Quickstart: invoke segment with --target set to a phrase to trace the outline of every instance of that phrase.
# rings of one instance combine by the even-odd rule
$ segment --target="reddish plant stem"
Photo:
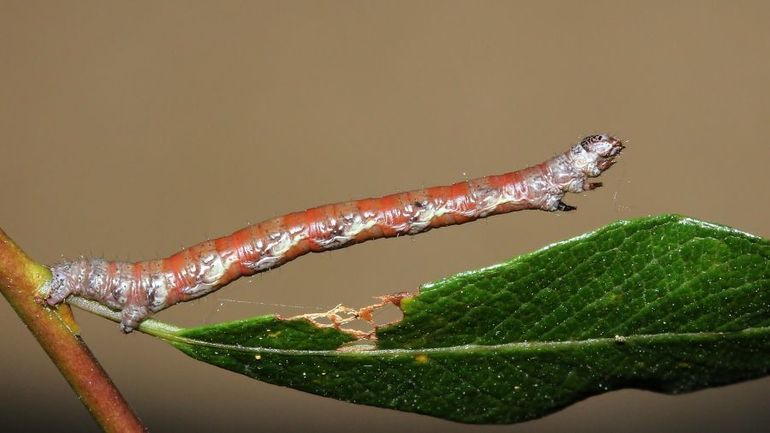
[[[78,334],[68,306],[55,310],[42,305],[36,299],[38,288],[52,277],[47,268],[33,261],[0,228],[0,290],[49,356],[102,429],[107,432],[142,432],[146,430],[119,391]]]

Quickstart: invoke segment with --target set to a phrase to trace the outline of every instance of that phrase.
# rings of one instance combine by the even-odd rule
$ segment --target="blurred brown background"
[[[341,251],[305,257],[281,269],[241,281],[205,299],[159,314],[160,319],[188,326],[275,312],[294,314],[328,308],[340,303],[363,306],[375,295],[413,289],[421,283],[498,262],[620,219],[658,213],[681,213],[770,237],[768,190],[770,154],[770,9],[767,2],[237,2],[1,2],[0,7],[0,225],[33,256],[46,264],[84,254],[129,261],[154,258],[269,217],[325,203],[374,196],[517,169],[563,151],[582,135],[604,130],[630,141],[620,163],[603,177],[605,188],[568,199],[580,209],[570,214],[523,212],[414,237],[374,242]],[[85,339],[152,431],[411,431],[484,432],[577,431],[759,431],[770,427],[770,378],[676,397],[629,389],[592,398],[546,418],[513,426],[468,426],[412,414],[349,404],[270,385],[196,362],[148,335],[120,335],[116,324],[79,312]],[[4,431],[96,431],[96,425],[6,303],[0,301],[1,383],[0,425]]]

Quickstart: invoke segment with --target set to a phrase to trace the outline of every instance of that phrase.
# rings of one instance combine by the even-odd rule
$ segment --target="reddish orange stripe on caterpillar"
[[[228,236],[200,243],[164,259],[132,263],[87,258],[60,263],[51,267],[53,278],[43,289],[48,305],[55,305],[74,295],[97,301],[122,313],[121,330],[131,332],[143,320],[152,314],[180,302],[198,298],[214,291],[238,278],[275,268],[309,252],[322,252],[378,238],[417,234],[435,228],[467,222],[493,215],[526,209],[569,211],[575,209],[561,201],[565,193],[588,191],[601,185],[586,180],[597,176],[610,167],[624,146],[620,140],[604,134],[588,136],[565,152],[534,166],[510,173],[479,178],[446,186],[441,186],[367,199],[321,206],[275,218],[242,229]]]

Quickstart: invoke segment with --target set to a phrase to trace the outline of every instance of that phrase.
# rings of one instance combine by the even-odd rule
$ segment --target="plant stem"
[[[32,260],[0,228],[0,290],[49,356],[102,429],[107,432],[142,432],[146,430],[106,373],[78,334],[68,306],[60,307],[56,310],[42,305],[35,299],[40,286],[51,278],[48,269]]]
[[[69,296],[66,302],[70,305],[117,323],[121,323],[121,314],[95,301],[90,300],[77,296]],[[183,329],[174,325],[152,319],[146,319],[141,322],[136,330],[165,340],[173,339],[178,332]]]

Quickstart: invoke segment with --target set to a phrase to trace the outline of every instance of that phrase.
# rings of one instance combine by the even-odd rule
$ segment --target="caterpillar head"
[[[619,139],[610,136],[606,134],[587,135],[580,143],[580,146],[587,151],[594,153],[600,157],[606,158],[610,158],[618,155],[625,146],[622,143]]]
[[[587,136],[580,141],[577,145],[573,147],[573,155],[582,167],[584,172],[591,177],[596,177],[615,163],[614,158],[621,152],[624,147],[622,141],[606,134],[596,134]]]

